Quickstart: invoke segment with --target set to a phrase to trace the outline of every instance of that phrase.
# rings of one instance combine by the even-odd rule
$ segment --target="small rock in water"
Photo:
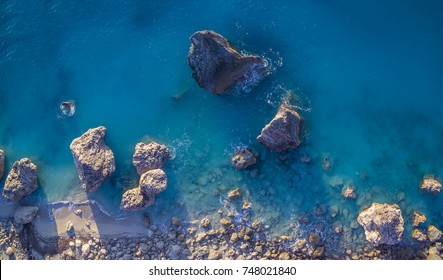
[[[6,251],[6,255],[10,256],[14,254],[14,248],[12,247],[7,247]]]
[[[427,240],[426,236],[422,231],[418,229],[414,229],[411,234],[412,238],[416,239],[421,242],[423,242]]]
[[[436,242],[440,240],[442,235],[442,233],[438,228],[433,225],[428,226],[427,235],[430,242]]]
[[[4,151],[0,149],[0,181],[3,177],[4,173],[4,169],[5,155]]]
[[[420,186],[420,190],[427,193],[436,194],[440,193],[442,185],[440,181],[431,176],[425,176],[422,181],[422,182]]]
[[[203,218],[200,222],[200,227],[205,228],[209,227],[210,226],[210,222],[208,218]]]
[[[412,215],[413,225],[413,226],[417,227],[418,226],[426,221],[426,216],[420,211],[413,211]]]
[[[231,160],[232,165],[237,169],[245,169],[252,165],[256,164],[256,158],[252,152],[247,148],[241,147],[237,148],[234,155]]]
[[[347,185],[343,187],[342,192],[342,196],[347,199],[354,199],[356,198],[356,194],[354,186],[351,184],[347,184]]]
[[[65,101],[60,104],[60,109],[63,115],[66,116],[70,117],[74,115],[76,111],[75,102],[73,101]]]
[[[329,209],[330,216],[333,218],[338,214],[339,210],[337,205],[332,205]]]
[[[332,169],[334,165],[334,161],[330,155],[328,154],[324,154],[322,157],[322,166],[325,171],[330,172]]]
[[[237,187],[236,189],[230,190],[228,193],[228,199],[232,200],[236,199],[240,199],[242,196],[242,195]]]
[[[35,164],[33,164],[31,160],[27,158],[23,158],[13,164],[12,168],[8,174],[5,181],[2,195],[6,199],[12,201],[19,201],[24,197],[29,195],[36,190],[38,186],[37,177],[37,168]]]

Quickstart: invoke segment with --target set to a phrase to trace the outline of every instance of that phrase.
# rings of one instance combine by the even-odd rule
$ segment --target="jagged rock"
[[[24,158],[19,161],[16,161],[13,165],[11,170],[8,174],[5,181],[3,192],[3,197],[9,200],[13,201],[17,201],[21,200],[25,196],[29,195],[36,190],[38,186],[37,179],[37,168],[35,164],[33,164],[31,160],[27,158]]]
[[[421,191],[428,193],[436,194],[440,193],[442,186],[441,182],[434,178],[427,176],[429,177],[424,177],[424,178],[421,183],[420,188]]]
[[[421,242],[423,242],[427,240],[426,236],[422,231],[418,229],[414,229],[412,232],[411,236],[415,239]]]
[[[200,221],[200,225],[202,228],[206,228],[210,226],[210,222],[208,218],[204,218]]]
[[[373,203],[370,207],[360,212],[357,219],[358,223],[364,227],[366,238],[372,245],[377,246],[382,244],[393,245],[397,244],[403,239],[404,223],[401,210],[398,205],[394,204],[390,205],[386,204]]]
[[[139,186],[142,193],[149,197],[154,197],[158,194],[166,189],[167,185],[167,177],[164,171],[160,169],[155,169],[146,172],[142,175],[139,182]]]
[[[254,155],[251,151],[246,148],[240,148],[236,150],[234,155],[231,160],[233,166],[237,169],[245,169],[250,166],[256,163],[256,159]]]
[[[141,192],[140,188],[135,188],[127,191],[122,195],[122,198],[120,208],[125,211],[136,211],[143,210],[154,204],[155,200],[154,196],[148,196]]]
[[[136,168],[139,175],[141,175],[150,170],[157,169],[161,169],[166,161],[170,155],[170,151],[166,146],[159,144],[155,142],[151,142],[148,144],[141,142],[136,144],[135,151],[133,157],[133,163]]]
[[[352,184],[347,184],[347,185],[343,187],[342,192],[342,196],[347,199],[354,199],[356,198],[356,194],[355,189]]]
[[[428,226],[427,235],[430,242],[436,242],[440,240],[442,235],[442,233],[438,228],[433,225]]]
[[[413,225],[414,226],[418,226],[426,221],[426,216],[420,211],[413,211],[412,215]]]
[[[195,32],[190,38],[191,44],[188,56],[188,63],[192,71],[192,75],[199,85],[201,87],[212,93],[218,94],[222,94],[229,90],[240,82],[251,80],[255,77],[259,78],[265,75],[267,71],[267,63],[262,57],[251,55],[244,55],[233,48],[223,36],[213,31],[207,30]]]
[[[39,209],[39,207],[33,206],[21,206],[17,208],[14,214],[14,219],[16,223],[21,224],[27,224],[31,222],[33,222],[32,221],[36,215]]]
[[[3,178],[4,172],[5,154],[4,151],[0,149],[0,181]]]
[[[238,188],[231,190],[228,192],[228,199],[232,200],[236,199],[240,199],[242,196],[242,195]]]
[[[257,137],[257,141],[262,144],[267,148],[272,151],[279,152],[283,152],[290,148],[294,148],[298,147],[301,143],[299,136],[301,118],[297,112],[291,109],[283,103],[275,117],[262,129],[261,134]]]
[[[106,128],[102,126],[96,128],[90,129],[85,133],[71,142],[70,147],[83,189],[87,192],[94,192],[112,175],[115,170],[115,164],[114,155],[110,148],[104,143],[104,138],[106,134]]]

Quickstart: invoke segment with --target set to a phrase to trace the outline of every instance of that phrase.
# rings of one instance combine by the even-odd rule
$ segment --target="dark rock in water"
[[[0,149],[0,181],[3,177],[4,173],[4,171],[5,155],[3,150]]]
[[[32,163],[30,159],[24,158],[19,161],[16,161],[13,165],[11,170],[7,175],[3,191],[3,197],[9,200],[13,201],[17,201],[21,200],[25,196],[29,195],[36,190],[38,186],[37,179],[37,169],[36,165]]]
[[[442,231],[441,231],[436,227],[433,225],[429,225],[427,231],[427,235],[430,242],[436,242],[440,240],[442,235]]]
[[[149,197],[154,197],[158,194],[166,189],[167,185],[167,177],[164,171],[160,169],[155,169],[145,172],[141,177],[139,183],[139,187],[142,193]]]
[[[442,186],[441,182],[431,176],[425,176],[422,181],[420,186],[420,190],[427,193],[436,194],[440,193]]]
[[[231,160],[232,163],[235,168],[240,169],[245,169],[250,166],[256,163],[256,159],[254,155],[249,149],[245,148],[241,148],[237,149],[234,155]]]
[[[104,138],[106,134],[106,128],[102,126],[89,130],[81,136],[73,140],[70,147],[83,189],[87,192],[94,192],[110,177],[115,170],[115,164],[113,152],[110,149],[104,142]]]
[[[289,108],[286,104],[282,104],[280,107],[278,112],[274,118],[262,129],[261,134],[257,137],[257,141],[262,144],[267,148],[272,151],[279,152],[283,152],[290,148],[294,148],[298,147],[301,143],[299,136],[301,118],[297,112]]]
[[[126,211],[136,211],[143,210],[154,204],[155,200],[154,196],[150,197],[147,196],[140,191],[140,188],[136,187],[138,188],[131,189],[125,192],[122,196],[121,205],[120,204],[120,209]]]
[[[249,79],[255,74],[262,76],[267,72],[267,62],[261,57],[252,55],[248,56],[242,54],[233,48],[223,36],[213,31],[207,30],[195,32],[190,38],[191,44],[188,56],[188,63],[192,70],[192,74],[194,78],[201,87],[212,93],[221,94],[226,92],[238,83]]]
[[[170,151],[166,146],[159,144],[155,142],[151,142],[148,144],[141,142],[136,145],[135,150],[133,157],[133,163],[137,170],[137,173],[140,175],[150,170],[157,169],[161,169],[166,161],[170,155]]]
[[[74,115],[76,111],[75,106],[75,102],[73,101],[65,101],[60,104],[60,109],[63,115],[70,117]]]
[[[21,224],[27,224],[31,222],[33,222],[32,221],[36,215],[39,209],[38,207],[34,206],[22,206],[18,207],[14,214],[14,219],[16,223]]]
[[[404,225],[404,221],[400,207],[395,204],[385,204],[373,203],[369,208],[364,210],[359,213],[357,220],[360,225],[362,225],[365,231],[366,238],[372,245],[377,246],[383,244],[390,245],[394,245],[398,243],[403,239]]]

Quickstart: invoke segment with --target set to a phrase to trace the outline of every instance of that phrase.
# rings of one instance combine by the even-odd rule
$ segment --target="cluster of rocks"
[[[167,177],[165,173],[162,169],[164,164],[170,155],[170,151],[166,146],[153,142],[146,144],[141,142],[136,145],[133,157],[133,163],[136,168],[139,175],[141,175],[138,187],[128,190],[123,194],[120,209],[127,211],[136,211],[145,209],[154,204],[156,195],[165,190],[167,186]]]

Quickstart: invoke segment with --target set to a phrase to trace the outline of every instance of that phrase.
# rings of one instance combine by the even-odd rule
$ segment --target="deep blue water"
[[[304,227],[314,227],[314,222],[327,223],[339,221],[348,228],[360,209],[374,201],[400,204],[407,223],[406,230],[411,231],[410,210],[421,210],[428,216],[428,223],[443,228],[443,194],[435,196],[420,194],[418,186],[424,173],[443,177],[443,53],[443,3],[438,1],[233,1],[87,1],[0,1],[0,146],[7,154],[7,170],[18,158],[29,157],[38,165],[40,188],[25,202],[38,203],[83,199],[69,146],[70,142],[91,127],[103,125],[108,129],[106,140],[116,156],[117,171],[112,178],[90,197],[102,204],[107,211],[117,216],[125,215],[118,208],[122,190],[137,185],[138,178],[131,162],[135,143],[153,138],[174,150],[175,158],[166,165],[169,182],[168,189],[157,197],[157,203],[146,211],[159,220],[179,214],[189,221],[221,208],[228,189],[239,187],[253,206],[253,217],[262,219],[276,232],[292,231],[299,215],[309,215],[312,222]],[[228,96],[215,96],[197,87],[186,61],[192,32],[210,28],[228,38],[232,44],[244,52],[266,56],[274,71],[256,86],[245,90],[237,88]],[[303,146],[284,155],[267,152],[255,139],[261,129],[276,113],[279,104],[289,90],[299,99],[298,107],[304,120]],[[258,164],[249,171],[236,171],[228,163],[236,145],[249,145],[260,155]],[[333,175],[354,181],[357,191],[357,201],[343,201],[339,189],[330,187],[328,182]],[[66,100],[76,100],[77,112],[73,118],[60,118],[59,103]],[[333,219],[317,217],[314,213],[319,206],[326,211],[333,205],[339,206],[340,214]],[[332,172],[323,172],[320,159],[328,153],[335,163]],[[302,163],[299,158],[306,155],[313,160],[309,163]],[[362,229],[353,230],[361,236]],[[405,199],[397,199],[403,192]]]

